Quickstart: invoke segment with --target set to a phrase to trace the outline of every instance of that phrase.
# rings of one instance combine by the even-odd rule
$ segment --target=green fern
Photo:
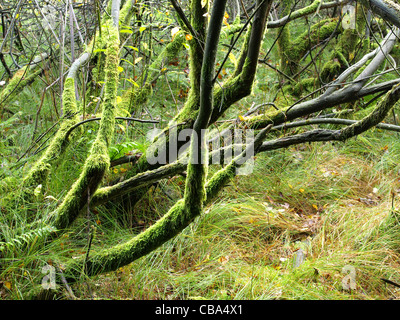
[[[54,227],[48,226],[43,226],[45,227],[38,228],[16,236],[16,237],[8,241],[4,242],[0,242],[0,252],[2,252],[6,250],[21,249],[24,245],[28,245],[33,243],[37,241],[39,239],[41,239],[50,234],[50,233],[55,231]]]

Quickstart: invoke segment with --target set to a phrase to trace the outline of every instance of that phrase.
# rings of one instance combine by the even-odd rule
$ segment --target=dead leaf
[[[225,265],[229,260],[229,256],[221,256],[218,260],[218,262],[222,264],[223,265]]]

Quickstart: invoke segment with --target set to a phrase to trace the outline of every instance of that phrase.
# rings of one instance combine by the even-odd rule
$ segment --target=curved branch
[[[73,130],[82,125],[86,123],[94,121],[98,121],[102,119],[101,117],[96,117],[94,118],[90,118],[77,123],[69,128],[69,129],[66,133],[66,139],[70,135]],[[151,123],[156,124],[154,123],[159,123],[159,121],[153,120],[146,120],[128,117],[115,117],[116,120],[124,120],[137,122],[144,123]]]
[[[397,3],[393,1],[389,0],[361,0],[361,3],[372,11],[380,16],[385,20],[389,22],[394,24],[395,26],[400,27],[400,5]]]
[[[260,147],[260,151],[265,151],[288,147],[288,146],[307,142],[326,141],[343,141],[360,134],[377,125],[382,121],[400,98],[400,84],[398,84],[388,92],[385,97],[372,113],[361,120],[355,122],[349,126],[339,130],[335,130],[319,129],[310,131],[300,134],[266,142]],[[385,129],[389,128],[387,125]]]
[[[112,6],[113,20],[113,25],[108,25],[105,76],[105,95],[103,103],[102,114],[100,125],[96,138],[93,144],[88,157],[85,162],[83,169],[78,179],[72,186],[60,205],[51,215],[52,223],[57,230],[62,230],[69,226],[75,219],[90,197],[97,189],[104,175],[110,164],[110,159],[108,153],[108,147],[114,134],[115,114],[117,99],[117,93],[119,74],[118,70],[119,60],[119,46],[120,40],[119,36],[118,21],[115,23],[116,6],[119,12],[119,0],[113,0]]]
[[[344,5],[350,2],[352,0],[345,0],[335,1],[323,3],[319,0],[315,0],[312,4],[308,6],[293,12],[289,15],[283,17],[277,20],[267,22],[267,28],[269,29],[282,27],[287,23],[296,19],[309,15],[322,9],[326,9]]]
[[[306,120],[298,121],[283,124],[273,127],[272,130],[276,130],[293,128],[298,127],[309,125],[320,124],[327,124],[346,125],[350,125],[354,124],[358,122],[357,120],[344,119],[336,118],[314,118]],[[400,132],[400,126],[391,124],[383,123],[376,124],[376,128],[385,130],[389,131]]]

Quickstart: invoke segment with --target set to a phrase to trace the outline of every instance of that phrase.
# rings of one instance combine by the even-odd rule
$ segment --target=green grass
[[[391,191],[395,191],[400,182],[393,173],[399,170],[396,156],[400,145],[391,137],[376,132],[340,145],[317,144],[258,155],[253,175],[237,177],[228,185],[219,199],[208,207],[203,214],[181,234],[152,253],[114,272],[83,280],[71,287],[78,299],[380,299],[399,298],[399,291],[379,279],[384,278],[399,283],[399,226],[397,219],[398,196],[395,196],[393,209]],[[6,299],[21,299],[22,290],[41,275],[37,267],[51,260],[55,263],[87,252],[86,218],[82,217],[67,235],[49,246],[37,245],[14,254],[9,265],[0,277],[3,283],[2,297]],[[100,221],[93,247],[104,247],[131,237],[167,210],[166,201],[171,201],[158,187],[147,201],[143,201],[141,211],[158,212],[143,221],[136,220],[131,230],[124,229],[106,210],[100,209],[97,217]],[[348,291],[343,289],[342,281],[347,274],[342,269],[347,265],[355,270],[356,290]],[[165,181],[165,186],[175,190],[178,197],[181,186],[178,180]],[[305,253],[305,261],[297,267],[294,262],[299,249]],[[4,282],[11,282],[11,289],[4,289]],[[63,298],[69,298],[65,289]],[[366,144],[370,146],[366,155]]]

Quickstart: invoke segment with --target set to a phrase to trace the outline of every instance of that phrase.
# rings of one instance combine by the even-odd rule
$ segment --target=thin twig
[[[88,122],[101,120],[101,117],[97,117],[95,118],[90,118],[82,121],[70,127],[66,134],[66,137],[68,137],[72,131],[81,125],[86,123]],[[159,121],[153,120],[146,120],[128,117],[115,117],[115,119],[120,120],[124,120],[137,122],[144,123],[159,123]]]

